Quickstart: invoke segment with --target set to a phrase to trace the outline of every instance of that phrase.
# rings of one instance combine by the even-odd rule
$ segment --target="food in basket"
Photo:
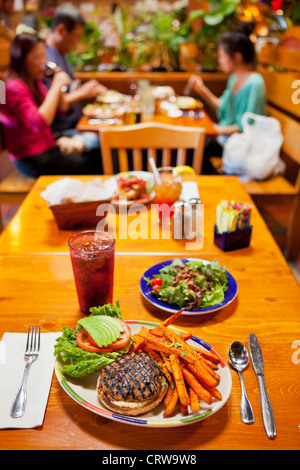
[[[150,196],[147,191],[147,181],[134,175],[130,174],[125,176],[120,176],[117,180],[117,190],[113,198],[113,199],[117,200],[121,197],[125,197],[129,200],[134,200],[145,199]]]
[[[167,391],[168,386],[166,379],[152,356],[143,352],[133,352],[117,357],[113,363],[104,367],[101,372],[97,384],[97,391],[100,402],[112,411],[132,416],[135,416],[149,411],[156,407],[163,399]]]

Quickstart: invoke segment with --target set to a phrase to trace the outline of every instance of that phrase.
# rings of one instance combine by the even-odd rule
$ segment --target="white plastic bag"
[[[228,138],[224,145],[223,156],[223,168],[225,173],[239,175],[243,181],[256,180],[263,180],[274,175],[283,173],[286,166],[280,157],[280,151],[283,140],[280,123],[276,118],[263,116],[247,112],[242,117],[243,132],[234,134]]]

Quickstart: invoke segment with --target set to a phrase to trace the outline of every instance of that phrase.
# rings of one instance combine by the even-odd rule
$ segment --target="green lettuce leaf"
[[[77,346],[76,338],[77,332],[82,328],[78,323],[75,328],[71,330],[70,326],[65,326],[61,329],[62,333],[61,337],[57,338],[54,348],[54,355],[62,365],[61,371],[63,375],[67,375],[73,377],[81,377],[101,369],[106,365],[112,362],[120,355],[127,353],[133,341],[132,338],[126,346],[113,352],[102,354],[86,351]],[[114,307],[110,304],[93,309],[93,315],[109,315],[110,313],[115,317],[122,318],[121,316],[119,302],[116,302]]]
[[[96,315],[106,315],[122,319],[120,306],[119,301],[116,301],[114,307],[110,304],[102,305],[104,306],[94,307],[90,308],[90,310],[91,314]]]

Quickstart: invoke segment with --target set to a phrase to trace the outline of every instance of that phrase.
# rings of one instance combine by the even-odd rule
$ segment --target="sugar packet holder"
[[[252,227],[250,224],[252,206],[251,208],[248,203],[222,201],[217,207],[217,221],[214,227],[214,244],[224,251],[232,251],[248,247],[250,243],[252,231]]]

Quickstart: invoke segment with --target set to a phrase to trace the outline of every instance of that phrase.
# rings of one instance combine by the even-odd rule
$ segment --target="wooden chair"
[[[11,31],[4,27],[0,25],[0,71],[4,71],[8,68],[10,61],[10,44],[13,38],[13,35]]]
[[[143,158],[142,151],[147,151],[147,156],[152,156],[157,163],[157,150],[162,150],[162,166],[171,166],[172,149],[177,152],[175,165],[185,165],[187,162],[187,151],[190,149],[194,150],[192,165],[197,175],[201,173],[205,135],[205,130],[200,128],[194,128],[177,126],[159,123],[154,123],[150,122],[128,126],[104,128],[100,130],[100,139],[103,167],[104,174],[114,174],[111,150],[115,148],[118,154],[119,171],[128,171],[129,169],[127,149],[132,149],[133,155],[133,170],[143,170]],[[147,158],[147,169],[150,170],[149,163]]]

